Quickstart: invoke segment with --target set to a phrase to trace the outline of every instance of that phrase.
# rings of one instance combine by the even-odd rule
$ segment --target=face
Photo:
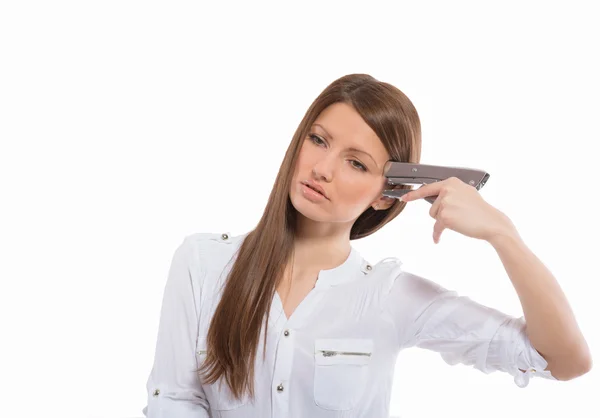
[[[394,199],[385,199],[381,194],[386,184],[386,179],[383,174],[383,166],[390,158],[383,144],[372,129],[368,126],[352,106],[344,103],[335,103],[324,110],[315,121],[304,140],[299,154],[290,189],[290,199],[297,211],[305,217],[320,222],[341,222],[353,223],[368,207],[378,203],[381,210],[392,205]],[[313,191],[306,183],[323,190],[325,197]]]

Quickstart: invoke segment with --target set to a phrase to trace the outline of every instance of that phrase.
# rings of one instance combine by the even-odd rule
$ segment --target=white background
[[[492,174],[481,195],[512,218],[526,242],[555,274],[569,299],[597,362],[600,358],[598,284],[598,163],[600,72],[598,59],[599,17],[591,2],[363,2],[326,5],[304,1],[295,6],[272,3],[227,4],[104,0],[61,2],[4,1],[0,6],[0,315],[2,337],[0,362],[2,417],[139,417],[146,400],[145,384],[153,359],[162,294],[171,257],[184,236],[196,232],[246,233],[258,223],[289,141],[309,105],[328,84],[344,74],[363,72],[399,87],[419,110],[423,129],[422,163],[482,168]],[[457,417],[598,416],[599,369],[567,383],[533,379],[527,388],[519,389],[508,374],[485,374],[464,366],[448,366],[437,354],[416,349],[400,353],[390,412],[403,417]],[[445,230],[439,245],[433,245],[429,203],[418,200],[380,232],[352,244],[372,263],[390,255],[402,258],[406,268],[510,314],[522,316],[519,301],[492,246]]]

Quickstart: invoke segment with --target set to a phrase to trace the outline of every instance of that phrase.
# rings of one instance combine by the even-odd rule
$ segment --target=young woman
[[[508,217],[484,201],[476,189],[454,178],[421,187],[399,200],[381,196],[387,185],[382,169],[387,160],[419,163],[421,147],[420,117],[409,99],[395,87],[364,74],[352,74],[334,81],[312,103],[295,133],[284,158],[263,215],[255,229],[243,235],[199,233],[187,236],[174,254],[164,294],[153,367],[147,383],[148,403],[142,412],[149,417],[191,418],[208,417],[387,417],[395,362],[400,349],[415,346],[437,351],[449,364],[464,363],[487,373],[498,370],[514,376],[515,383],[523,388],[532,376],[568,381],[591,369],[591,355],[567,301],[554,277],[525,245]],[[436,243],[445,228],[488,242],[495,248],[522,303],[524,317],[515,318],[444,289],[436,283],[403,270],[399,260],[391,257],[370,265],[351,245],[351,241],[373,234],[401,213],[407,202],[428,196],[438,196],[429,213],[436,221],[433,235]]]

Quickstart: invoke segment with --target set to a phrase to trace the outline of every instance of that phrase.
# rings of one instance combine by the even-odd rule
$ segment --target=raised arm
[[[588,372],[592,365],[590,350],[581,332],[565,295],[553,275],[525,244],[513,229],[507,229],[505,233],[495,235],[490,241],[497,252],[512,283],[519,297],[527,324],[527,334],[532,344],[545,358],[554,377],[560,380],[569,380]]]
[[[418,275],[403,271],[396,278],[385,305],[385,309],[396,327],[399,348],[408,348],[414,346],[438,352],[448,364],[454,365],[459,363],[472,366],[485,373],[500,371],[508,373],[514,377],[514,381],[520,388],[528,385],[530,377],[537,376],[555,380],[554,376],[547,370],[547,362],[531,344],[526,332],[526,324],[523,318],[516,318],[462,296]]]
[[[521,239],[513,223],[505,214],[483,200],[481,196],[475,188],[454,177],[440,182],[426,185],[403,196],[402,199],[408,202],[429,196],[438,196],[429,211],[429,215],[436,220],[433,233],[434,242],[438,242],[443,231],[447,228],[470,237],[487,241],[495,248],[520,299],[527,325],[524,329],[530,342],[544,357],[553,376],[560,380],[568,380],[584,374],[591,369],[592,361],[589,348],[579,328],[565,295],[553,275],[529,249]]]

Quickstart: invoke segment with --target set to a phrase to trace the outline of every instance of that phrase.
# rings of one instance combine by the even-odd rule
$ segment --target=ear
[[[385,210],[391,207],[397,199],[395,198],[388,197],[384,196],[381,196],[381,197],[372,202],[370,206],[374,209],[377,210]]]

